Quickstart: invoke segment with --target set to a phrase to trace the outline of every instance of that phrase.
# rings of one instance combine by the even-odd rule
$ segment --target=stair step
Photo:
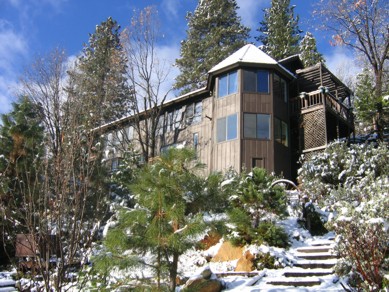
[[[336,266],[337,261],[336,259],[331,259],[327,260],[299,260],[295,262],[294,266],[303,268],[308,269],[314,269],[321,268],[321,269],[332,268],[335,264]]]
[[[285,271],[284,276],[287,277],[310,277],[317,276],[315,277],[330,275],[334,273],[333,269],[305,269],[296,268],[292,269]]]
[[[333,246],[327,245],[329,246],[326,245],[322,246],[311,246],[301,247],[296,249],[297,252],[306,253],[313,253],[324,252],[328,252],[333,249]]]
[[[331,240],[327,239],[325,240],[320,240],[314,241],[309,244],[312,246],[333,246],[334,244],[334,240]]]
[[[295,279],[287,278],[282,278],[274,279],[266,281],[266,283],[270,285],[285,286],[303,287],[306,286],[314,286],[319,285],[321,284],[321,280],[319,278],[315,277],[306,277],[302,278],[293,278]]]
[[[303,259],[312,260],[319,260],[336,259],[337,257],[337,255],[333,253],[328,252],[325,252],[321,253],[296,253],[294,254],[295,256]]]

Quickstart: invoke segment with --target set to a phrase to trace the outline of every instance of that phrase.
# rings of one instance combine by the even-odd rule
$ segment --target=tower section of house
[[[239,172],[243,169],[250,170],[254,167],[263,167],[269,172],[274,172],[288,178],[291,178],[291,162],[289,112],[289,93],[288,84],[295,78],[293,74],[269,56],[253,45],[248,44],[211,69],[209,73],[209,87],[213,88],[212,95],[212,124],[213,130],[212,153],[210,170],[225,170],[231,167]]]

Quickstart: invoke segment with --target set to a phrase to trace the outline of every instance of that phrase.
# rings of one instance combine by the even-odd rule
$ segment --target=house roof
[[[271,57],[265,53],[253,44],[248,44],[243,47],[234,53],[212,68],[208,73],[213,73],[229,67],[233,66],[237,64],[256,64],[269,65],[278,67],[288,75],[293,76],[295,75],[284,67]]]

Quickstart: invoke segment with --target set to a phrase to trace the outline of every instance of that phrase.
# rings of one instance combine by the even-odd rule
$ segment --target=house
[[[215,66],[208,73],[208,79],[205,87],[168,101],[162,107],[159,124],[156,151],[157,155],[169,147],[186,146],[195,148],[199,160],[206,164],[206,172],[224,171],[232,167],[239,172],[243,169],[249,170],[257,166],[290,179],[296,179],[298,157],[302,154],[309,154],[322,149],[333,139],[348,137],[354,130],[350,101],[351,91],[321,63],[305,69],[297,55],[278,62],[253,45],[249,44],[243,47]],[[122,153],[115,148],[121,141],[124,134],[132,139],[133,135],[131,116],[102,127],[107,134],[106,156],[111,162],[113,168],[117,167]]]

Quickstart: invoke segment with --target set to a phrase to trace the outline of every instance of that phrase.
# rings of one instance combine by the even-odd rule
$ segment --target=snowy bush
[[[264,169],[254,168],[250,174],[244,173],[238,176],[225,187],[230,189],[232,195],[230,198],[230,207],[228,213],[232,227],[230,238],[236,243],[255,243],[260,244],[265,242],[271,245],[284,247],[288,245],[288,237],[283,229],[275,225],[275,221],[281,216],[286,215],[286,195],[281,186],[271,186],[276,177],[268,175]]]
[[[343,259],[341,263],[337,268],[338,273],[349,274],[349,285],[365,290],[377,291],[383,287],[383,279],[389,268],[388,250],[389,236],[389,195],[389,152],[388,148],[384,143],[376,146],[366,144],[349,146],[341,142],[334,142],[323,152],[315,155],[310,159],[306,160],[299,171],[299,177],[305,193],[322,206],[333,211],[336,218],[327,224],[328,228],[332,229],[338,234],[338,253]]]

